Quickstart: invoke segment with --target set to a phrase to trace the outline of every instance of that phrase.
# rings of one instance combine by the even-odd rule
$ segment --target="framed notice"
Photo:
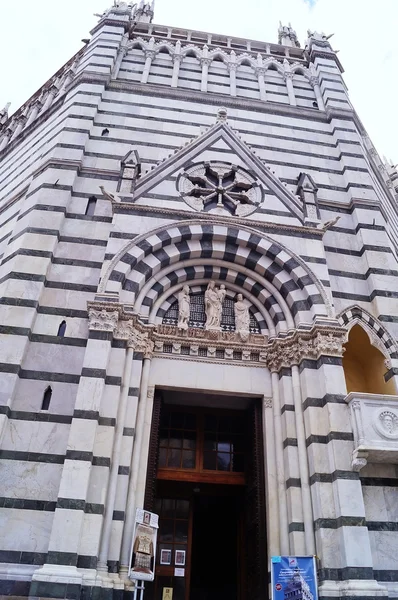
[[[160,555],[160,564],[163,565],[171,565],[172,555],[172,550],[170,549],[162,549]],[[163,588],[166,589],[170,589],[168,588]]]
[[[162,596],[162,600],[172,600],[173,596],[173,588],[163,588]]]
[[[318,600],[318,596],[316,570],[315,556],[275,556],[271,558],[271,574],[272,600],[284,600],[287,598],[304,598],[307,600]]]
[[[153,581],[155,573],[155,558],[158,524],[158,515],[145,511],[141,509],[137,509],[136,514],[134,531],[130,556],[130,563],[129,578],[144,581]]]
[[[175,565],[178,566],[185,566],[185,558],[186,552],[182,550],[176,550],[175,553]]]

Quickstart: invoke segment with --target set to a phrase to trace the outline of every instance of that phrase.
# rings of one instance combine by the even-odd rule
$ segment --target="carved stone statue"
[[[238,294],[237,299],[234,306],[235,322],[235,328],[236,332],[241,336],[242,341],[246,342],[249,336],[250,332],[250,315],[248,306],[244,303],[242,294]]]
[[[190,289],[188,285],[185,285],[178,295],[179,314],[178,319],[178,327],[181,329],[187,330],[190,316]]]
[[[208,285],[205,295],[205,303],[206,321],[205,330],[215,330],[219,331],[221,328],[222,306],[225,299],[226,293],[225,285],[221,285],[220,288],[216,288],[214,281],[211,281]]]
[[[112,203],[121,203],[121,201],[120,197],[115,194],[108,192],[103,186],[99,186],[101,191],[105,198],[111,202]]]

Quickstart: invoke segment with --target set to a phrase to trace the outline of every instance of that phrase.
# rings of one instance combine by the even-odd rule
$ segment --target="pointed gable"
[[[265,213],[270,196],[274,196],[273,207],[276,201],[281,204],[281,209],[286,210],[302,224],[304,216],[301,203],[297,199],[278,178],[271,170],[238,135],[225,120],[220,120],[205,132],[178,150],[137,181],[134,197],[135,201],[149,194],[162,194],[165,180],[175,181],[185,169],[195,163],[221,161],[235,165],[249,172],[258,182],[265,194],[261,207]],[[176,197],[179,193],[175,188]],[[167,186],[169,192],[171,186]]]

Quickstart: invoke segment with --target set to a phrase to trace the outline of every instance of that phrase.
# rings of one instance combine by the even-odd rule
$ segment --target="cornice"
[[[317,57],[335,61],[341,73],[344,73],[344,69],[340,61],[334,52],[325,52],[320,50],[314,49],[312,49],[310,53],[310,59],[313,63],[313,58]]]
[[[281,53],[280,58],[285,58],[284,54],[287,49],[301,52],[304,60],[305,49],[297,47],[293,48],[277,43],[260,40],[256,40],[249,38],[244,38],[233,35],[229,35],[212,32],[207,32],[175,26],[153,23],[137,23],[137,26],[146,26],[147,33],[145,34],[143,29],[138,29],[136,33],[156,37],[155,28],[174,31],[186,34],[190,33],[194,35],[197,34],[200,36],[211,36],[211,38],[218,38],[227,41],[245,43],[249,42],[250,44],[259,45],[270,46],[271,53],[273,49]],[[202,44],[206,44],[208,41],[202,41],[182,40],[179,38],[182,43]],[[231,46],[231,48],[222,47],[228,50],[237,50]],[[290,58],[300,60],[298,56],[293,56]],[[217,47],[217,41],[210,45]]]
[[[254,227],[266,231],[286,231],[287,234],[294,232],[300,234],[307,232],[321,239],[325,233],[324,230],[308,226],[291,225],[282,223],[270,223],[259,220],[249,219],[245,219],[233,216],[229,217],[227,216],[219,217],[210,215],[207,213],[169,208],[154,207],[145,205],[123,202],[125,203],[112,203],[114,214],[122,214],[126,212],[138,212],[143,211],[155,214],[163,214],[174,217],[178,220],[182,217],[194,220],[202,220],[207,223],[220,225],[221,224],[229,226],[237,226],[237,225]]]
[[[90,32],[91,37],[100,30],[104,26],[119,27],[123,27],[125,32],[128,32],[131,28],[131,23],[130,19],[124,20],[126,19],[119,19],[107,17],[103,17],[94,27]]]
[[[292,117],[306,118],[323,122],[329,122],[326,113],[317,109],[313,109],[282,104],[266,101],[226,95],[216,94],[210,92],[192,91],[181,88],[162,87],[149,83],[143,84],[124,81],[110,81],[107,87],[110,90],[133,92],[140,95],[144,95],[191,101],[198,103],[224,107],[239,108],[256,112],[267,113]]]

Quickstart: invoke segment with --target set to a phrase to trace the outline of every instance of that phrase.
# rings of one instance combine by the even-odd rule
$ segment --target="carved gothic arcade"
[[[398,215],[394,167],[382,163],[348,98],[341,64],[326,35],[310,32],[302,47],[292,26],[279,25],[278,43],[268,43],[154,24],[154,3],[141,2],[135,7],[119,1],[98,17],[89,42],[11,117],[6,106],[0,113],[0,303],[1,351],[0,426],[1,504],[0,597],[85,599],[133,597],[134,586],[128,575],[137,507],[160,515],[158,543],[139,546],[142,570],[155,569],[155,579],[144,591],[148,600],[163,600],[165,588],[173,590],[173,600],[256,600],[270,598],[270,557],[279,555],[316,556],[320,599],[398,598],[398,478],[398,334]]]

